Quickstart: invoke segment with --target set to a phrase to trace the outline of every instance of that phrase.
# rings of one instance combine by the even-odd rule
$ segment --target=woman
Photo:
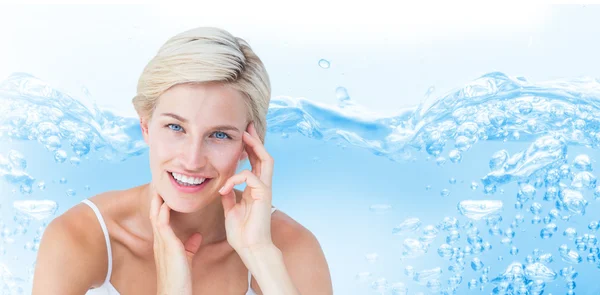
[[[149,184],[122,191],[107,192],[83,201],[52,221],[44,233],[39,250],[33,284],[33,294],[260,294],[332,294],[332,286],[327,263],[320,245],[312,233],[284,213],[271,207],[271,185],[273,161],[263,146],[266,129],[266,115],[270,98],[270,82],[263,64],[245,41],[217,28],[197,28],[182,33],[167,41],[142,72],[133,104],[139,116],[144,139],[148,145],[152,178]],[[240,162],[247,158],[253,170],[235,174]],[[232,186],[247,183],[244,192],[236,190]]]

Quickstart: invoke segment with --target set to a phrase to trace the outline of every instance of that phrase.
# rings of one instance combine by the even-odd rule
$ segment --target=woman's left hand
[[[272,157],[268,154],[255,129],[254,124],[250,124],[248,131],[243,133],[243,140],[246,146],[245,148],[253,171],[245,170],[229,178],[219,192],[223,195],[222,200],[224,209],[227,238],[228,242],[239,255],[243,255],[249,252],[274,245],[271,238],[271,213],[272,195],[271,184],[274,164]],[[246,187],[243,192],[241,201],[237,204],[234,190],[234,186],[246,182]]]

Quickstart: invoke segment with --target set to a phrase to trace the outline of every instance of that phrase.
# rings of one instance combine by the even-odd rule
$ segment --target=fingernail
[[[219,193],[223,193],[225,186],[224,186],[220,188]]]

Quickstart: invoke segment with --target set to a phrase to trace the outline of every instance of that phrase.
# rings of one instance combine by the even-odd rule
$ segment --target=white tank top
[[[121,295],[111,283],[110,280],[112,272],[112,252],[110,242],[109,234],[104,220],[97,206],[92,202],[86,199],[81,202],[88,205],[94,212],[99,222],[103,232],[105,239],[107,249],[108,257],[108,269],[106,277],[103,284],[97,288],[89,289],[86,295]],[[246,295],[257,295],[251,288],[251,274],[249,271],[248,276],[248,290]],[[271,211],[272,214],[276,209],[274,206]]]

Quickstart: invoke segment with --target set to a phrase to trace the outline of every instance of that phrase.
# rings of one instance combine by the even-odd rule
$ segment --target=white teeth
[[[180,174],[173,172],[172,173],[173,177],[177,180],[184,183],[189,184],[196,185],[200,184],[204,182],[206,178],[200,178],[190,177]]]

